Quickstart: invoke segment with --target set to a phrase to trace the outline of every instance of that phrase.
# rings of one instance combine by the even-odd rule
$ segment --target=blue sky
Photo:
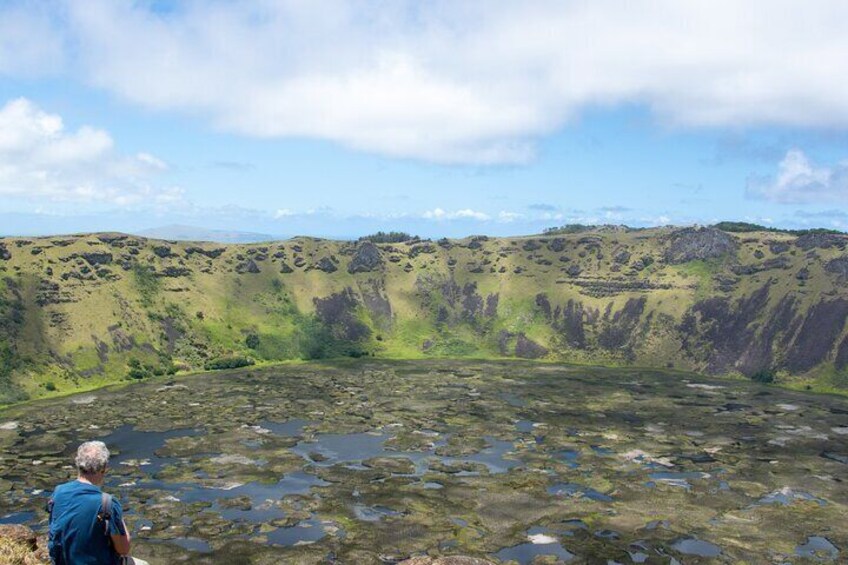
[[[136,231],[169,224],[290,235],[353,237],[378,230],[399,229],[430,237],[521,234],[569,223],[607,223],[643,226],[741,220],[783,227],[848,227],[848,38],[838,23],[848,21],[845,2],[663,2],[487,2],[209,1],[161,2],[94,0],[85,3],[50,0],[43,2],[0,1],[0,234],[33,234],[104,230]]]

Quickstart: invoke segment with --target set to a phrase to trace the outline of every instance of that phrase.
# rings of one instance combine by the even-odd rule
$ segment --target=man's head
[[[80,445],[77,451],[75,462],[80,475],[88,477],[91,476],[102,475],[106,470],[110,455],[109,451],[104,443],[100,441],[89,441]]]

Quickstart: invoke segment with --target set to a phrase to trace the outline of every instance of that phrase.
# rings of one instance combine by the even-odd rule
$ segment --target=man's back
[[[117,500],[112,501],[112,509],[108,536],[104,529],[104,523],[97,519],[102,503],[102,491],[95,485],[76,480],[58,486],[53,493],[53,504],[49,532],[49,540],[50,554],[56,563],[67,565],[89,565],[116,564],[121,561],[111,545],[109,535],[124,534],[121,507]]]

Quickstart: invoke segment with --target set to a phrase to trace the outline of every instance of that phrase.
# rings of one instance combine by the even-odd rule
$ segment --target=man
[[[78,479],[58,486],[53,493],[50,516],[48,545],[51,561],[56,565],[121,565],[125,564],[148,565],[147,563],[129,556],[131,544],[130,536],[123,518],[119,501],[103,495],[101,488],[108,468],[109,452],[105,444],[99,441],[89,441],[80,445],[77,451],[75,461],[78,472]]]

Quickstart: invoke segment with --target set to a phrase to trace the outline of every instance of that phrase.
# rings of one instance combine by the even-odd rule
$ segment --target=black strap
[[[101,495],[101,502],[100,509],[97,516],[98,521],[103,522],[105,535],[110,535],[110,524],[112,517],[112,496],[104,492]]]

